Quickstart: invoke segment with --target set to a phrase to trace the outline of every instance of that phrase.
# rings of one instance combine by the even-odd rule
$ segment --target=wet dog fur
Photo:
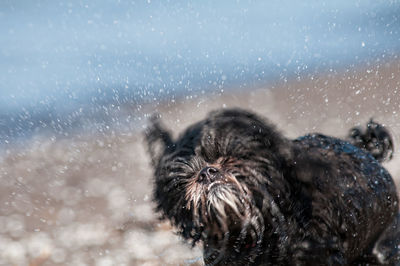
[[[370,120],[366,130],[353,128],[347,141],[318,134],[310,134],[294,140],[287,139],[267,120],[253,113],[239,109],[225,109],[211,112],[207,118],[189,127],[175,140],[158,118],[154,117],[146,133],[146,137],[154,171],[154,200],[163,218],[170,220],[181,236],[192,243],[203,242],[205,265],[319,265],[396,264],[399,260],[398,200],[395,185],[390,175],[379,162],[391,157],[393,145],[390,135],[384,127]]]

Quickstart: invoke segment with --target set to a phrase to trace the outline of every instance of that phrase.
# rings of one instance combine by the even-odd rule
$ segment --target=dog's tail
[[[349,133],[349,141],[354,145],[370,153],[374,158],[380,162],[388,161],[392,158],[394,150],[393,139],[387,128],[382,125],[377,123],[370,119],[365,129],[358,127],[352,128]]]

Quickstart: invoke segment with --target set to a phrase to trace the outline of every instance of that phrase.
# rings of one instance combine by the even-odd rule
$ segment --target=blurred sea
[[[246,90],[256,86],[317,73],[351,68],[367,64],[378,64],[398,54],[400,50],[400,1],[350,1],[346,0],[330,1],[263,1],[241,0],[201,1],[189,0],[167,1],[149,0],[145,1],[77,0],[64,1],[42,0],[35,1],[19,0],[2,0],[0,7],[0,144],[31,136],[34,132],[47,132],[53,135],[66,135],[72,130],[90,130],[101,132],[115,126],[131,127],[141,123],[146,114],[141,111],[142,105],[147,103],[156,104],[163,100],[174,101],[183,96],[192,97],[205,93],[224,93],[233,88]]]

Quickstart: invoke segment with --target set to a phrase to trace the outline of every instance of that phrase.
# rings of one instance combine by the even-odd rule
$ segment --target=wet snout
[[[219,179],[221,179],[221,175],[222,177],[220,170],[214,167],[208,166],[206,167],[205,167],[199,172],[198,177],[198,182],[207,183],[211,183]]]

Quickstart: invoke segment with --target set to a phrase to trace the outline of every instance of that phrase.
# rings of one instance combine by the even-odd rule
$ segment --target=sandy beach
[[[393,160],[384,164],[398,184],[400,180],[400,121],[400,59],[378,59],[374,64],[304,76],[253,88],[239,89],[231,88],[155,104],[144,105],[142,109],[142,121],[136,132],[115,132],[108,134],[94,135],[83,132],[60,139],[36,135],[23,147],[9,147],[0,161],[0,265],[96,265],[100,266],[117,265],[202,265],[200,247],[191,248],[177,236],[167,222],[159,222],[157,214],[153,212],[151,178],[152,174],[141,129],[147,116],[158,111],[166,124],[176,135],[188,125],[205,117],[209,111],[219,108],[239,107],[252,110],[268,118],[288,137],[293,138],[313,131],[340,137],[345,136],[351,127],[365,124],[371,117],[387,126],[393,135],[396,149]],[[125,106],[127,112],[136,110],[136,106]]]

